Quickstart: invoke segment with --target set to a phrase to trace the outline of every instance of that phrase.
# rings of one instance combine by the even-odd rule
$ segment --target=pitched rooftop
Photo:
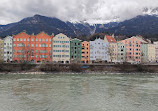
[[[107,39],[107,42],[112,43],[116,43],[116,42],[115,38],[109,35],[105,35],[105,39]]]

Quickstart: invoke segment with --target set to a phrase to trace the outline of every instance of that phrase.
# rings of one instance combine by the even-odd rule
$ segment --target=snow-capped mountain
[[[144,8],[143,10],[143,14],[146,15],[158,15],[158,7],[154,8]]]
[[[154,37],[158,36],[158,19],[157,15],[155,15],[157,12],[158,8],[151,11],[147,10],[147,9],[144,10],[144,14],[146,11],[146,14],[139,16],[136,17],[129,20],[126,20],[122,22],[112,22],[105,24],[95,24],[91,25],[85,22],[77,22],[73,23],[68,21],[69,22],[65,22],[57,18],[53,18],[39,15],[35,15],[32,17],[25,18],[22,20],[18,22],[6,25],[0,25],[0,37],[2,37],[10,35],[15,35],[23,31],[24,30],[29,34],[37,34],[43,31],[49,34],[50,36],[53,32],[55,35],[59,33],[63,33],[70,37],[86,37],[91,35],[95,33],[100,33],[104,32],[105,33],[109,33],[119,35],[126,35],[128,36],[137,35],[137,34],[146,36],[150,37]],[[153,13],[148,13],[151,12]]]

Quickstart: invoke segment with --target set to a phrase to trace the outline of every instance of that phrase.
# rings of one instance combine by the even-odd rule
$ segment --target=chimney
[[[24,33],[26,33],[26,30],[23,30]]]
[[[54,34],[53,32],[51,36],[54,36]]]

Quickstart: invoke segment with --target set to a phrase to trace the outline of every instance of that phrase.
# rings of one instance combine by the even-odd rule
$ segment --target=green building
[[[141,47],[141,62],[146,63],[144,62],[148,62],[148,44],[143,44],[142,42]]]
[[[118,42],[120,43],[117,43],[117,62],[125,62],[125,46],[122,42]]]
[[[76,63],[75,62],[79,63],[81,60],[81,40],[80,40],[76,38],[75,39],[71,39],[70,42],[70,59],[72,63]]]

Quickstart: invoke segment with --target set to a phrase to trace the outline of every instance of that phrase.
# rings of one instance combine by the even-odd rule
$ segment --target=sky
[[[114,20],[118,20],[121,21],[129,19],[134,17],[138,15],[142,15],[143,14],[142,10],[146,7],[149,8],[153,8],[158,7],[158,0],[0,0],[0,24],[6,24],[15,22],[19,21],[24,18],[34,16],[32,15],[39,14],[45,16],[58,18],[64,21],[69,21],[76,22],[85,21],[92,24],[95,23],[106,23]]]

